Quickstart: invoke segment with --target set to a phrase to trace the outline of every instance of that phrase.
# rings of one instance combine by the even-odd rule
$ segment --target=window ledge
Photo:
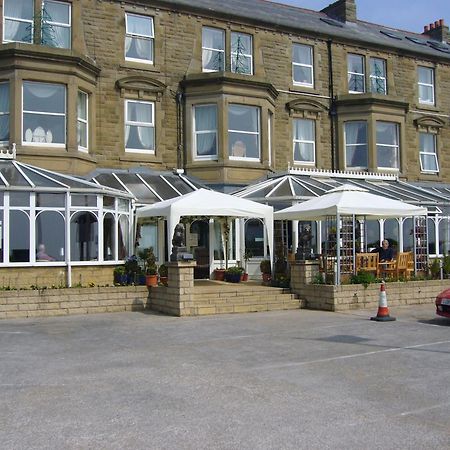
[[[420,103],[418,103],[414,105],[414,108],[417,110],[429,111],[434,112],[438,112],[440,111],[438,107],[435,105]]]
[[[144,162],[149,163],[149,162],[157,164],[163,164],[161,157],[159,157],[153,154],[149,154],[149,155],[141,153],[127,153],[119,157],[120,162],[121,161],[128,162]]]
[[[95,156],[85,152],[75,151],[68,152],[66,148],[50,148],[31,146],[22,147],[17,149],[17,154],[22,155],[40,157],[42,156],[47,157],[57,157],[72,158],[91,162],[96,163],[97,159]]]
[[[119,66],[119,68],[126,69],[131,69],[142,70],[150,72],[160,73],[161,71],[159,65],[136,62],[137,61],[123,61]]]

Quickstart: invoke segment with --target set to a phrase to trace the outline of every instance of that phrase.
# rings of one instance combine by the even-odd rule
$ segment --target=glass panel
[[[202,66],[204,70],[211,71],[224,71],[224,31],[216,29],[204,27],[202,31]]]
[[[65,222],[63,217],[60,213],[52,211],[43,211],[36,218],[36,261],[63,261],[65,253],[64,249],[65,245]]]
[[[431,218],[427,218],[428,246],[428,250],[430,255],[435,255],[436,253],[436,237],[435,220]]]
[[[294,65],[293,69],[294,73],[294,81],[298,83],[312,84],[312,72],[310,67],[304,66]]]
[[[408,218],[404,220],[403,225],[403,251],[407,252],[408,251],[414,251],[414,242],[413,227],[413,223],[411,218]]]
[[[115,235],[115,222],[113,214],[109,213],[104,215],[103,226],[103,256],[104,260],[114,260],[116,242]]]
[[[312,65],[312,49],[311,47],[306,45],[294,44],[293,47],[293,62],[298,63],[306,64],[308,65]]]
[[[87,94],[81,91],[78,91],[77,113],[79,119],[87,120],[87,98],[88,98]]]
[[[229,132],[229,155],[239,157],[253,158],[260,159],[259,150],[259,135],[251,134],[247,134],[236,132]]]
[[[381,122],[377,122],[377,144],[394,145],[398,145],[398,138],[397,125],[393,123]]]
[[[15,20],[5,19],[5,28],[4,32],[5,40],[8,41],[22,42],[31,43],[33,38],[32,27],[31,23],[24,22],[20,22]]]
[[[433,74],[433,69],[430,68],[420,67],[418,69],[418,74],[419,82],[422,83],[429,84],[433,84],[434,79]]]
[[[205,105],[195,107],[195,121],[196,143],[196,150],[197,156],[215,156],[217,153],[217,105]]]
[[[384,224],[384,238],[389,240],[390,246],[394,249],[394,253],[397,253],[399,248],[399,224],[397,219],[387,219]]]
[[[88,145],[87,140],[87,124],[82,122],[77,122],[77,136],[78,146],[80,147],[87,148]]]
[[[347,167],[362,167],[366,168],[368,165],[367,131],[367,122],[354,122],[349,122],[345,123],[346,156],[346,163]]]
[[[433,91],[431,87],[422,85],[419,85],[419,100],[422,102],[433,103]]]
[[[245,224],[245,249],[251,252],[252,257],[264,257],[264,228],[263,224],[260,220],[254,219],[250,219]]]
[[[43,193],[36,193],[36,207],[65,207],[65,194]]]
[[[348,55],[348,71],[350,72],[362,74],[364,73],[364,61],[362,56],[358,55]]]
[[[246,74],[252,74],[252,38],[250,35],[239,33],[231,33],[231,68],[232,72]]]
[[[119,219],[118,240],[118,245],[119,253],[118,257],[120,260],[124,258],[129,255],[129,237],[128,220],[128,216],[121,215]]]
[[[3,262],[4,260],[4,253],[3,255],[4,249],[3,231],[4,223],[4,219],[3,221],[4,214],[3,210],[0,210],[0,262]],[[3,195],[1,195],[2,201],[2,206],[3,204]]]
[[[3,206],[4,204],[4,197],[3,192],[0,192],[0,206]]]
[[[65,144],[65,116],[58,116],[39,114],[32,114],[24,113],[23,118],[23,138],[24,142]]]
[[[33,0],[4,0],[4,16],[28,20],[33,20],[34,7]]]
[[[24,206],[29,207],[30,205],[30,193],[28,192],[18,192],[12,191],[14,192],[10,192],[10,206]]]
[[[49,21],[64,24],[70,24],[70,5],[66,3],[60,2],[55,2],[50,0],[46,0],[44,4],[44,8],[49,17]]]
[[[98,257],[98,225],[97,218],[92,213],[86,212],[77,212],[72,218],[70,226],[71,238],[70,236],[71,254],[71,261],[83,261],[96,260]]]
[[[449,219],[447,218],[443,218],[439,223],[439,253],[443,255],[448,255],[450,251],[450,235],[449,230],[450,232]]]
[[[212,28],[204,27],[202,31],[202,39],[203,47],[206,48],[220,50],[224,50],[224,32],[221,30]]]
[[[9,83],[0,83],[0,141],[9,141],[9,114],[10,110],[9,101]]]
[[[153,37],[153,19],[150,17],[134,15],[130,14],[126,14],[126,23],[127,33],[131,34],[135,34],[148,37]]]
[[[314,144],[310,143],[304,143],[296,142],[294,145],[294,160],[296,161],[307,162],[314,162],[315,159]]]
[[[128,212],[130,204],[130,201],[128,200],[123,199],[119,198],[118,201],[118,207],[119,211],[121,211]]]
[[[379,222],[376,220],[370,220],[365,222],[366,226],[367,240],[367,250],[370,251],[375,249],[379,247],[380,243],[380,235]]]
[[[241,131],[258,132],[258,124],[259,108],[255,107],[240,105],[230,105],[229,107],[228,122],[229,130]]]
[[[29,187],[30,185],[29,184],[15,167],[11,165],[5,165],[7,166],[0,167],[0,171],[3,176],[6,180],[10,186],[25,186]]]
[[[81,207],[90,206],[96,207],[97,205],[97,197],[94,195],[88,195],[72,194],[71,199],[71,205],[73,206],[77,206]]]
[[[421,154],[420,156],[421,160],[422,168],[423,171],[427,171],[438,172],[439,170],[438,168],[436,155],[430,154]]]
[[[103,206],[104,208],[113,209],[115,208],[115,198],[113,197],[107,196],[103,196]]]
[[[158,253],[158,227],[156,222],[149,223],[142,223],[138,224],[138,228],[137,237],[139,249],[144,249],[148,248],[153,247],[155,255],[159,254]]]
[[[29,262],[30,246],[30,228],[29,217],[24,212],[20,211],[11,210],[10,213],[9,240],[10,252],[9,256],[11,262]]]
[[[29,111],[45,113],[44,112],[65,114],[65,94],[66,90],[64,85],[47,83],[29,82],[25,81],[23,84],[23,107],[24,111]]]
[[[127,58],[144,60],[147,61],[153,61],[153,40],[144,38],[135,37],[131,37],[127,36],[125,40],[126,54]]]

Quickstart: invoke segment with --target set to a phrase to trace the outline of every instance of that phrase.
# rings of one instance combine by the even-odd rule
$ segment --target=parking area
[[[376,311],[358,311],[346,314],[304,310],[248,314],[177,318],[145,313],[124,313],[0,321],[0,443],[4,449],[285,449],[448,449],[450,445],[450,320],[436,318],[433,305],[392,308],[390,312],[398,321],[381,324],[368,320]]]

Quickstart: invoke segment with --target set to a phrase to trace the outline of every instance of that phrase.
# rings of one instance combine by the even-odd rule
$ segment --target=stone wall
[[[143,311],[147,305],[148,289],[144,286],[118,286],[116,287],[104,287],[82,288],[25,290],[0,291],[0,319],[11,318],[57,316],[73,314],[83,314],[130,311]]]

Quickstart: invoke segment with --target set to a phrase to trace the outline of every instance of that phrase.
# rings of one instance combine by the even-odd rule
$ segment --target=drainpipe
[[[336,130],[335,123],[337,111],[336,110],[336,101],[334,93],[334,82],[333,69],[332,46],[332,40],[328,38],[327,43],[328,56],[329,76],[329,87],[330,107],[329,111],[330,119],[331,160],[331,168],[333,171],[337,169],[339,165],[338,162],[338,158],[336,152]]]
[[[176,104],[177,126],[177,169],[185,169],[186,159],[186,148],[184,140],[184,134],[183,130],[184,122],[184,94],[182,91],[178,91],[175,96]]]

